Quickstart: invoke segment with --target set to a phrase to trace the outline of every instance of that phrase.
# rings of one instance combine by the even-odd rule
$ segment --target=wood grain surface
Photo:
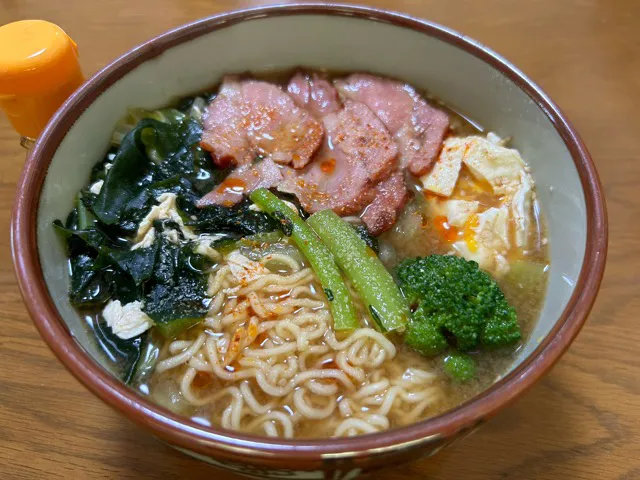
[[[365,3],[431,19],[469,35],[503,54],[537,82],[561,107],[581,133],[597,164],[607,195],[610,223],[609,263],[599,299],[582,333],[554,370],[527,395],[472,436],[435,457],[386,472],[377,478],[480,479],[640,479],[640,200],[640,0],[401,0],[378,0]],[[11,261],[9,237],[10,212],[25,154],[4,117],[0,118],[0,479],[109,478],[191,479],[235,477],[184,456],[137,429],[85,390],[57,361],[39,337],[27,315],[16,284]],[[0,23],[29,18],[43,18],[60,24],[79,44],[84,72],[90,74],[132,47],[174,26],[222,11],[264,3],[237,0],[0,0]]]

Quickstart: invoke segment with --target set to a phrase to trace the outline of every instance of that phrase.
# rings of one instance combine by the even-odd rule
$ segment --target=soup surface
[[[291,72],[275,75],[228,77],[212,93],[193,96],[159,111],[133,110],[115,127],[111,149],[97,166],[66,222],[55,223],[68,248],[71,274],[70,301],[85,314],[88,327],[127,383],[153,401],[198,422],[263,435],[292,438],[359,435],[407,425],[451,409],[487,388],[507,371],[538,318],[546,289],[548,262],[547,241],[528,167],[507,141],[481,129],[422,92],[400,82],[366,74]]]

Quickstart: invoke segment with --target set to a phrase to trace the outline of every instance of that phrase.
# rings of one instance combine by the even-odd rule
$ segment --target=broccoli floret
[[[410,304],[414,307],[414,312],[405,332],[405,342],[411,347],[426,356],[433,356],[443,352],[450,346],[461,352],[471,351],[483,347],[495,348],[505,346],[518,341],[521,337],[520,329],[515,311],[507,302],[496,281],[487,273],[479,269],[478,263],[454,256],[433,255],[426,257],[406,260],[399,265],[396,272],[401,287]]]
[[[404,341],[409,345],[423,355],[428,357],[435,356],[447,349],[448,343],[439,326],[436,322],[418,320],[423,318],[421,307],[414,314],[405,332]]]
[[[456,352],[446,356],[443,363],[443,367],[446,373],[455,380],[464,382],[470,380],[475,376],[476,370],[475,362],[469,355]]]

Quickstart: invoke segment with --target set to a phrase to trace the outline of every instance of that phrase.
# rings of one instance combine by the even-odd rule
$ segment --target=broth
[[[544,300],[547,284],[547,273],[534,278],[528,278],[526,287],[518,283],[518,279],[508,276],[499,282],[509,303],[516,309],[523,335],[522,341],[515,346],[494,351],[482,351],[471,354],[477,359],[477,375],[473,380],[462,383],[447,378],[441,368],[443,355],[432,358],[426,358],[406,346],[400,338],[391,338],[398,351],[394,359],[385,366],[383,377],[418,366],[428,372],[436,372],[438,378],[433,387],[441,390],[441,398],[417,418],[407,417],[405,411],[391,419],[390,428],[399,427],[443,413],[478,395],[505,374],[516,358],[522,344],[526,342],[539,316]],[[430,217],[424,194],[418,185],[413,183],[411,187],[415,195],[394,227],[379,238],[383,248],[391,248],[395,255],[384,263],[391,270],[405,258],[451,253],[451,242],[445,241]],[[190,416],[194,421],[206,425],[220,423],[220,405],[210,405],[203,407],[194,407],[175,394],[180,391],[179,381],[180,374],[172,371],[153,377],[150,382],[136,386],[141,392],[152,392],[151,399],[182,414]],[[464,167],[453,195],[463,199],[479,201],[486,208],[499,206],[500,201],[486,192],[487,188],[475,179]],[[542,241],[545,236],[544,224],[538,223],[536,233],[525,256],[515,247],[508,252],[509,262],[524,258],[529,262],[539,265],[546,273],[548,262],[548,252]],[[339,415],[321,420],[305,420],[294,431],[295,438],[332,436],[339,421]],[[452,119],[450,135],[459,136],[480,133],[475,126],[452,110],[446,109]],[[193,340],[207,328],[197,327],[185,333],[184,340]],[[220,386],[212,387],[202,380],[202,387],[196,390],[205,397]],[[276,409],[292,413],[295,408],[287,397]],[[361,312],[362,325],[374,329],[369,317]],[[266,403],[269,397],[260,393],[256,396],[259,402]],[[375,407],[360,406],[364,412]]]
[[[215,277],[235,293],[231,294],[213,288],[209,279],[213,307],[206,320],[167,341],[152,331],[150,343],[160,349],[142,353],[148,367],[135,376],[133,388],[155,402],[205,425],[220,425],[253,433],[301,438],[358,434],[398,427],[434,416],[457,406],[486,389],[508,370],[533,329],[540,313],[546,292],[549,257],[544,222],[535,214],[533,233],[526,248],[511,247],[504,255],[512,269],[498,280],[508,301],[516,310],[522,332],[521,343],[494,351],[469,352],[478,365],[476,378],[467,382],[452,381],[441,368],[443,355],[428,359],[407,347],[400,337],[391,335],[386,339],[379,332],[353,340],[350,335],[334,332],[322,288],[306,261],[287,238],[261,243],[257,249],[244,251],[248,256],[261,249],[276,253],[284,264],[268,270],[275,285],[286,285],[288,276],[303,275],[283,290],[271,290],[265,285],[252,292],[245,292],[247,286],[221,274],[222,260],[215,268]],[[391,229],[380,236],[380,258],[390,271],[404,259],[431,255],[456,253],[452,244],[466,235],[464,228],[454,228],[434,214],[434,206],[443,199],[425,191],[414,179],[409,186],[413,197]],[[502,205],[502,200],[491,193],[491,187],[479,182],[464,165],[452,196],[458,199],[477,201],[481,210]],[[382,359],[373,369],[361,364],[341,368],[352,368],[352,374],[313,380],[305,389],[285,379],[287,370],[333,371],[346,358],[375,361]],[[104,322],[99,311],[86,316],[87,324],[119,370],[129,371],[131,366],[119,345],[107,345],[101,333]],[[451,117],[447,136],[480,135],[479,129],[460,115],[421,92]],[[229,362],[220,360],[219,355],[227,357],[238,333],[237,345],[241,352],[244,338],[252,338],[260,347],[275,353],[266,358],[255,352],[249,357],[239,354]],[[361,326],[376,331],[364,306],[355,301]],[[336,398],[320,402],[306,398],[334,388],[338,393]],[[291,71],[258,76],[269,81],[284,84]],[[333,337],[315,336],[313,325],[328,329]],[[291,323],[287,316],[308,317],[308,323]],[[222,339],[227,350],[219,353],[213,346]],[[188,362],[175,360],[185,352],[190,352]],[[274,311],[261,316],[261,309],[269,307]],[[238,408],[235,403],[240,397],[246,405]],[[280,320],[286,325],[264,327]],[[243,372],[254,370],[259,372],[242,377]],[[331,415],[322,414],[333,405]],[[301,416],[300,410],[309,409],[309,413]],[[275,313],[281,307],[286,315]],[[378,412],[386,411],[385,420]]]

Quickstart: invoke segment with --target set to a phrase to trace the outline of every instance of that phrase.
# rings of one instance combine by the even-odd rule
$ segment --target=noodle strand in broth
[[[337,334],[322,291],[313,272],[301,262],[287,254],[264,256],[259,262],[263,267],[277,266],[278,270],[269,272],[245,284],[238,280],[227,265],[221,266],[210,278],[209,294],[213,297],[207,319],[172,342],[162,351],[152,382],[178,382],[180,392],[196,415],[227,428],[289,438],[308,435],[345,436],[369,433],[413,422],[435,408],[441,399],[442,391],[437,374],[423,369],[398,367],[408,362],[397,362],[397,357],[403,355],[389,339],[366,324],[366,317],[361,315],[362,327],[345,336]]]
[[[283,438],[350,436],[377,432],[421,421],[455,407],[486,389],[510,368],[536,324],[546,294],[549,250],[532,172],[511,141],[476,126],[429,95],[401,81],[363,73],[304,71],[226,76],[217,88],[156,111],[133,109],[116,126],[109,151],[95,167],[66,219],[53,222],[66,244],[71,276],[68,301],[84,315],[92,336],[112,361],[111,370],[123,381],[158,404],[198,422],[244,432]],[[323,213],[335,223],[313,224]],[[507,135],[509,126],[487,125]],[[126,166],[134,158],[141,168]]]

